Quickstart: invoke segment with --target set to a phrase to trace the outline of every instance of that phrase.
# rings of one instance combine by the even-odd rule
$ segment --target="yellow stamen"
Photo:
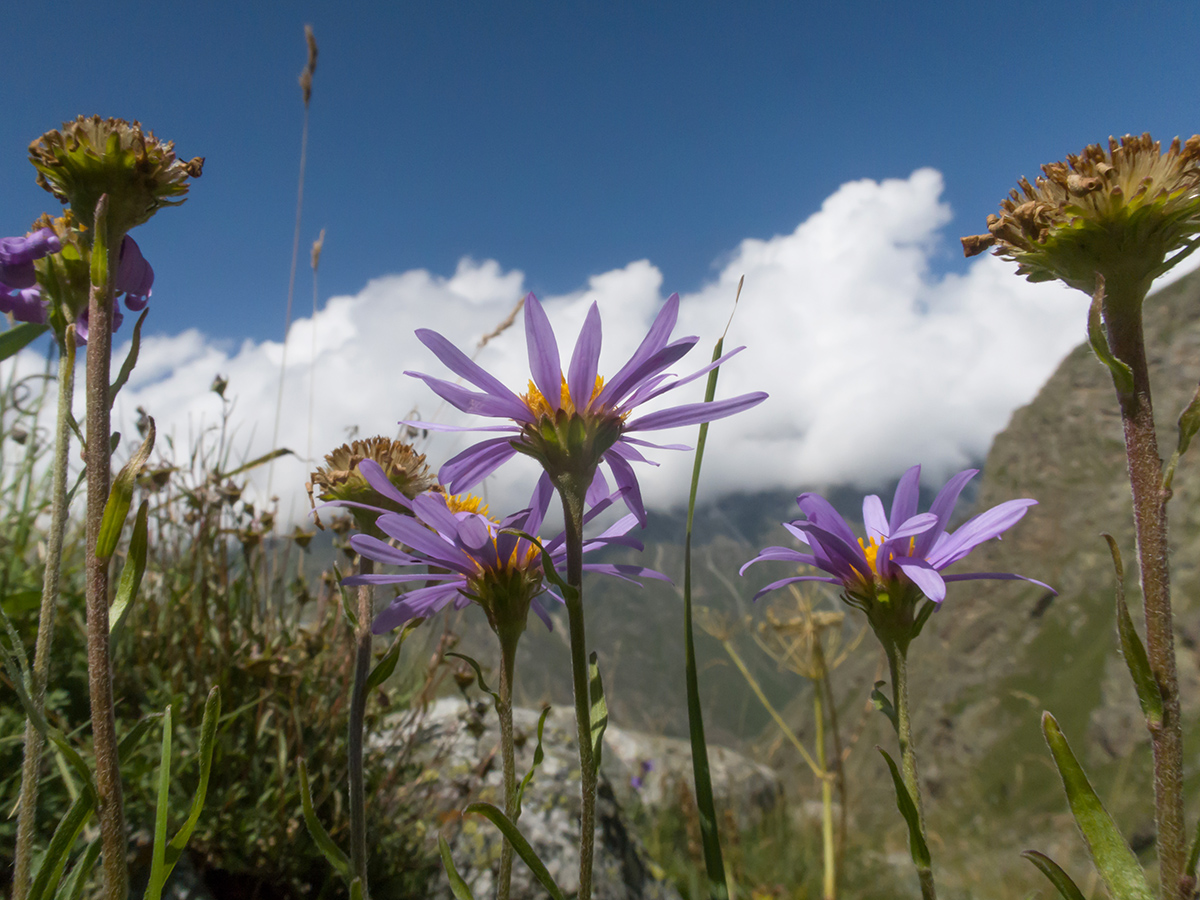
[[[857,539],[864,553],[868,565],[873,574],[878,575],[876,564],[876,559],[879,548],[879,544],[873,536],[865,541],[861,538]]]
[[[491,519],[487,505],[479,496],[467,494],[451,495],[447,494],[446,501],[448,510],[452,513],[465,512],[478,514]]]
[[[552,412],[548,402],[531,379],[528,384],[528,391],[522,398],[528,407],[537,417],[550,416]],[[570,394],[568,383],[564,375],[561,384],[560,407],[569,415],[576,413],[577,408]],[[604,384],[603,376],[597,375],[591,396],[587,399],[589,404],[602,391]]]

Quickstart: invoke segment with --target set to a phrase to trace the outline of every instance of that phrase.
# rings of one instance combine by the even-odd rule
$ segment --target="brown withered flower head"
[[[392,500],[383,496],[372,488],[358,470],[359,463],[368,458],[379,464],[393,486],[405,496],[411,498],[437,485],[436,477],[426,464],[424,455],[417,453],[410,444],[380,436],[341,445],[325,456],[326,465],[313,472],[308,487],[310,500],[355,502],[398,512],[407,512]],[[376,514],[367,512],[364,520],[359,522],[360,530],[371,530]],[[362,511],[351,508],[359,519]]]
[[[1163,154],[1159,143],[1145,133],[1139,137],[1127,135],[1118,142],[1110,137],[1107,148],[1095,143],[1063,162],[1047,163],[1033,185],[1025,178],[1001,205],[1000,215],[988,216],[988,234],[962,237],[965,256],[971,257],[994,246],[996,255],[1017,262],[1018,272],[1034,282],[1057,280],[1092,295],[1100,274],[1111,287],[1115,281],[1144,297],[1152,280],[1165,272],[1193,250],[1200,230],[1200,134],[1182,143],[1177,137]]]
[[[88,229],[93,229],[96,205],[101,195],[109,195],[109,213],[112,235],[122,235],[147,220],[160,208],[184,203],[189,186],[188,179],[201,176],[204,159],[199,156],[187,162],[176,157],[173,143],[160,141],[137,122],[129,123],[122,119],[81,116],[58,129],[50,131],[30,143],[30,160],[38,171],[37,183],[71,207],[77,219]]]

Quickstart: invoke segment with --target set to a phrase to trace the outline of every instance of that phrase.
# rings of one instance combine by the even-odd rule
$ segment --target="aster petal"
[[[383,541],[373,536],[364,534],[355,534],[350,537],[351,547],[361,555],[384,563],[403,566],[424,564],[425,560],[414,556]]]
[[[625,398],[652,380],[654,385],[658,385],[669,376],[656,377],[661,372],[688,353],[695,344],[698,339],[694,337],[689,337],[667,345],[644,361],[638,366],[623,375],[616,376],[608,383],[594,401],[594,408],[628,407],[628,402]]]
[[[602,334],[600,315],[597,305],[594,301],[589,309],[575,346],[568,373],[568,386],[570,395],[577,409],[588,409],[596,381]]]
[[[976,580],[1021,580],[1041,587],[1056,595],[1058,592],[1052,587],[1040,581],[1017,574],[1011,573],[963,573],[961,574],[943,575],[942,577],[945,582]]]
[[[340,582],[343,586],[376,585],[411,582],[415,581],[426,582],[435,582],[451,580],[462,581],[462,575],[455,573],[397,573],[393,574],[372,574],[348,576]]]
[[[521,429],[511,424],[484,426],[458,426],[439,423],[414,420],[400,420],[398,424],[408,427],[438,432],[498,432],[519,433]]]
[[[610,449],[602,457],[608,464],[618,488],[622,493],[627,507],[637,518],[638,523],[644,528],[646,524],[647,517],[641,496],[640,489],[636,476],[632,468],[626,460]]]
[[[894,560],[895,565],[918,587],[925,596],[936,603],[942,602],[945,598],[946,590],[944,580],[935,568],[923,559],[908,557],[899,557]]]
[[[890,524],[892,528],[896,528],[903,522],[916,514],[919,500],[920,464],[908,469],[901,478],[896,487],[891,508]]]
[[[602,470],[597,466],[593,479],[585,495],[585,505],[593,507],[599,503],[611,493],[607,480],[603,474]]]
[[[659,450],[690,451],[695,448],[686,444],[660,444],[624,435],[621,437],[621,442],[628,445],[635,445]]]
[[[878,544],[889,535],[889,525],[882,502],[878,495],[867,495],[863,501],[863,517],[864,525],[868,538],[875,538]]]
[[[549,631],[553,632],[553,622],[548,612],[540,602],[538,598],[534,598],[530,603],[530,608],[539,618],[545,625]]]
[[[737,413],[757,405],[767,398],[766,392],[754,392],[725,400],[690,404],[650,413],[626,424],[626,431],[643,430],[655,430],[714,421]]]
[[[663,305],[647,333],[632,356],[608,382],[597,399],[597,406],[612,406],[628,392],[627,383],[631,374],[637,371],[644,362],[666,346],[670,335],[674,328],[678,317],[679,297],[677,293],[673,293]]]
[[[822,576],[793,576],[768,584],[755,593],[753,600],[756,600],[767,593],[793,583],[802,582],[822,582],[836,585],[841,583],[840,579]]]
[[[791,523],[794,527],[807,531],[807,526],[810,522],[834,534],[844,542],[850,545],[857,545],[857,537],[841,515],[826,499],[812,492],[807,492],[797,496],[797,504],[807,517],[809,523],[798,520]]]
[[[531,292],[526,298],[524,315],[530,370],[533,381],[552,411],[561,409],[561,389],[563,376],[556,338],[548,318],[541,304]]]
[[[937,546],[929,556],[930,563],[940,570],[964,557],[978,545],[1001,534],[1022,518],[1030,506],[1036,505],[1037,501],[1030,499],[1015,499],[1000,504],[968,521]]]
[[[634,405],[646,402],[662,394],[691,382],[707,374],[727,361],[745,349],[744,345],[734,349],[697,371],[683,378],[672,380],[668,383],[644,393],[641,389],[630,400],[630,404]]]
[[[423,523],[431,528],[445,539],[453,539],[457,533],[459,524],[454,514],[450,512],[446,502],[445,495],[438,491],[426,491],[413,499],[411,508],[415,516]]]
[[[591,571],[616,577],[638,584],[635,578],[639,577],[651,579],[673,584],[672,580],[667,576],[655,570],[635,565],[623,564],[598,564],[585,564],[582,568],[586,571]]]
[[[810,521],[793,523],[808,533],[817,566],[845,581],[863,581],[869,583],[873,580],[874,575],[856,539],[853,544],[846,541],[839,535]]]
[[[778,546],[770,546],[765,548],[754,558],[742,565],[739,571],[739,575],[743,575],[750,566],[762,561],[786,561],[801,564],[815,566],[819,565],[815,557],[792,549]]]
[[[412,509],[411,501],[391,483],[381,466],[375,460],[363,459],[358,466],[358,471],[372,488],[378,493],[395,502],[405,509]]]
[[[518,400],[471,391],[451,382],[421,373],[405,372],[404,374],[421,379],[437,394],[456,408],[466,413],[492,417],[505,418],[525,422],[531,421],[532,417],[526,405]]]
[[[450,370],[490,395],[497,398],[506,398],[524,407],[519,397],[498,379],[482,368],[441,334],[428,329],[417,329],[414,335]]]
[[[492,547],[495,553],[495,546],[492,540],[492,534],[484,520],[483,516],[473,514],[466,517],[458,523],[458,540],[474,555],[485,548]],[[494,560],[487,560],[487,562],[494,562]]]
[[[977,469],[967,469],[954,475],[939,492],[930,508],[930,512],[938,517],[938,525],[923,534],[915,543],[914,556],[927,557],[948,524],[955,505],[964,487],[978,471]]]
[[[453,493],[459,493],[476,485],[517,453],[508,437],[482,441],[463,451],[444,464],[439,472],[439,479]]]
[[[554,490],[548,474],[543,472],[536,483],[534,491],[530,501],[530,514],[526,520],[523,530],[532,535],[536,535],[542,526],[550,501],[554,494]]]
[[[642,463],[656,467],[659,467],[659,463],[648,458],[622,438],[612,445],[611,451],[618,454],[628,462],[637,462]]]
[[[397,598],[375,618],[372,627],[373,634],[382,634],[395,629],[411,619],[430,615],[438,611],[461,594],[454,585],[439,585],[416,590]]]
[[[468,575],[472,574],[477,570],[474,562],[460,549],[446,542],[446,540],[412,517],[396,514],[388,514],[380,517],[376,524],[386,534],[429,558],[424,561]]]

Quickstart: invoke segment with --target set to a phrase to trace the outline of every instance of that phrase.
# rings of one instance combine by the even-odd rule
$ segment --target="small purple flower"
[[[16,320],[36,324],[45,324],[47,320],[46,304],[42,296],[40,287],[35,285],[31,287],[10,291],[0,284],[0,313],[11,314]]]
[[[779,546],[766,548],[740,570],[764,560],[783,560],[816,568],[828,574],[794,576],[771,583],[759,591],[754,598],[797,581],[819,581],[842,586],[847,601],[868,611],[883,606],[913,605],[923,597],[940,604],[946,595],[946,582],[983,579],[1024,580],[1051,590],[1047,585],[1021,575],[1006,573],[970,573],[943,575],[942,570],[966,557],[976,546],[1000,535],[1015,524],[1036,501],[1031,499],[1008,500],[967,521],[952,533],[946,527],[962,489],[978,470],[971,469],[958,473],[942,488],[928,513],[917,513],[920,466],[914,466],[901,477],[888,516],[879,497],[871,494],[863,500],[863,517],[867,538],[857,538],[842,516],[823,498],[811,492],[800,495],[796,501],[806,517],[783,526],[812,551],[805,553]]]
[[[153,269],[143,256],[135,240],[126,234],[121,244],[118,269],[115,281],[112,314],[112,329],[114,333],[120,328],[124,317],[117,302],[123,297],[125,305],[131,312],[140,312],[147,305],[154,279]],[[81,311],[76,324],[79,343],[86,344],[88,337],[89,319],[87,307]]]
[[[688,352],[698,340],[694,335],[669,342],[680,307],[677,293],[667,300],[638,349],[613,377],[607,381],[597,374],[601,342],[601,322],[597,304],[589,309],[565,375],[553,329],[538,299],[529,293],[525,302],[525,326],[531,377],[527,394],[516,394],[437,333],[423,328],[415,335],[454,373],[482,390],[482,394],[422,373],[405,372],[426,382],[437,394],[463,412],[508,420],[510,425],[456,427],[430,423],[405,423],[432,430],[503,432],[502,436],[481,441],[445,463],[438,476],[454,493],[476,485],[519,451],[538,460],[560,490],[565,480],[587,487],[586,503],[594,504],[611,493],[598,464],[606,463],[628,507],[644,525],[646,516],[632,462],[653,464],[637,448],[688,449],[679,445],[658,445],[631,437],[634,432],[652,431],[716,420],[758,405],[768,395],[760,391],[721,401],[687,404],[630,418],[636,407],[702,376],[744,348],[738,348],[683,379],[676,379],[664,371]]]
[[[37,284],[33,262],[61,249],[61,241],[52,228],[43,228],[22,237],[8,237],[0,238],[0,292],[6,289],[10,292],[33,287]]]
[[[385,633],[413,618],[429,616],[450,604],[460,610],[473,601],[483,607],[493,628],[503,638],[506,630],[522,631],[530,608],[551,628],[551,620],[539,598],[545,593],[563,602],[545,580],[540,550],[530,541],[504,530],[514,530],[537,535],[553,492],[547,477],[540,478],[529,507],[498,522],[437,490],[424,493],[410,501],[391,485],[376,462],[367,459],[359,464],[359,471],[378,492],[412,511],[412,516],[387,511],[375,523],[384,534],[402,544],[403,550],[368,534],[352,535],[351,546],[366,559],[421,571],[353,576],[343,580],[344,585],[420,583],[420,587],[402,592],[374,621],[373,632]],[[583,551],[620,544],[642,550],[641,543],[626,535],[636,522],[629,514],[598,535],[583,542]],[[635,565],[585,564],[583,570],[604,573],[632,581],[634,576],[670,581],[658,572]],[[543,544],[557,569],[562,570],[567,555],[562,534]],[[588,521],[612,504],[612,496],[601,502],[585,517]],[[361,506],[342,501],[336,505]]]
[[[631,777],[630,782],[631,786],[636,790],[640,790],[644,785],[644,781],[646,777],[655,768],[651,760],[643,760],[640,765],[638,774]]]

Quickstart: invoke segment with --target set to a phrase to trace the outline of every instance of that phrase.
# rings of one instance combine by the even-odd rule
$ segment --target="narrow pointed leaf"
[[[870,696],[873,707],[883,713],[889,720],[897,734],[899,729],[897,715],[890,699],[885,695],[881,689],[887,682],[879,681],[875,684]]]
[[[132,500],[134,486],[136,479],[154,446],[156,431],[153,418],[149,418],[148,434],[142,444],[114,479],[106,504],[96,544],[95,552],[98,559],[108,559],[116,549]]]
[[[0,361],[7,359],[14,355],[48,330],[49,326],[44,324],[20,323],[0,334]]]
[[[214,685],[211,689],[206,700],[205,710],[201,725],[201,733],[198,752],[200,765],[199,780],[187,819],[172,839],[166,850],[164,880],[170,876],[197,825],[204,807],[210,775],[217,727],[220,720],[221,696],[219,687]]]
[[[497,826],[540,883],[555,900],[565,900],[565,897],[532,847],[516,827],[498,807],[484,802],[475,802],[464,808],[464,813],[475,813],[485,816]]]
[[[111,408],[119,391],[127,382],[137,361],[140,349],[141,333],[142,327],[150,309],[146,307],[139,316],[133,330],[131,348],[124,361],[114,382],[110,387],[109,398],[109,404]]]
[[[450,884],[451,890],[456,900],[474,900],[473,894],[465,881],[458,872],[453,861],[450,848],[444,837],[439,834],[438,840],[440,856]]]
[[[107,194],[102,194],[98,200],[95,210],[93,224],[89,275],[92,288],[107,289],[110,277],[109,266],[109,248],[108,215],[109,199]]]
[[[1185,874],[1190,877],[1196,877],[1197,864],[1200,859],[1200,821],[1197,822],[1197,832],[1193,840],[1185,869]]]
[[[131,537],[127,559],[121,575],[115,599],[109,614],[110,635],[116,638],[137,595],[146,568],[148,545],[148,501],[143,501],[139,507]]]
[[[474,670],[479,688],[492,697],[494,703],[498,707],[501,702],[499,694],[491,689],[487,684],[484,678],[480,664],[475,660],[469,656],[455,652],[449,652],[444,655],[461,659],[470,665],[470,667]]]
[[[1134,387],[1132,371],[1127,364],[1117,359],[1111,352],[1104,330],[1101,314],[1104,296],[1104,286],[1101,280],[1093,297],[1088,317],[1088,337],[1091,347],[1100,361],[1109,369],[1118,391],[1124,394],[1132,394]]]
[[[1187,451],[1191,440],[1200,429],[1200,387],[1198,387],[1189,404],[1181,414],[1178,420],[1178,428],[1179,434],[1177,446],[1177,451],[1180,456]]]
[[[1153,674],[1145,648],[1131,618],[1125,599],[1122,562],[1120,552],[1115,540],[1110,534],[1103,534],[1113,558],[1116,583],[1116,600],[1118,631],[1123,655],[1133,681],[1148,728],[1155,730],[1163,725],[1164,705],[1161,690]]]
[[[1096,794],[1052,715],[1046,711],[1042,718],[1043,731],[1063,783],[1070,807],[1091,854],[1095,865],[1111,896],[1129,900],[1151,900],[1152,896],[1140,864]]]
[[[913,799],[904,783],[896,763],[884,749],[877,747],[888,765],[894,784],[898,807],[908,826],[910,838],[910,851],[914,864],[920,869],[928,870],[931,866],[931,855],[921,831],[918,813]]]
[[[608,710],[601,677],[598,665],[598,654],[594,651],[590,654],[588,667],[589,677],[590,720],[590,725],[594,764],[597,771],[600,767],[603,744],[603,735],[608,723]]]
[[[88,878],[98,859],[101,851],[101,844],[98,836],[90,842],[73,867],[70,874],[55,893],[55,900],[80,900],[87,884]]]
[[[519,820],[524,792],[534,776],[536,769],[544,760],[543,737],[544,725],[547,717],[552,708],[548,705],[543,708],[539,717],[537,728],[537,742],[535,747],[531,766],[518,788],[516,796],[516,818]]]
[[[369,694],[383,683],[395,670],[403,643],[407,636],[424,621],[424,617],[411,620],[405,625],[383,658],[375,666],[369,674],[365,687],[365,693]]]
[[[173,725],[172,709],[171,705],[167,705],[164,711],[156,810],[150,874],[145,893],[145,900],[159,900],[166,879],[165,862],[169,808],[171,753]]]
[[[360,877],[356,877],[350,884],[350,896],[351,900],[363,900],[364,897],[362,880]]]
[[[352,876],[351,864],[347,856],[334,842],[317,816],[313,805],[306,764],[304,760],[299,760],[298,765],[299,771],[303,814],[305,822],[310,834],[327,860],[343,879],[350,880]]]
[[[91,815],[95,804],[95,794],[85,790],[71,805],[60,821],[42,858],[29,890],[28,900],[43,900],[52,896],[52,891],[59,883],[72,847]]]
[[[1046,855],[1036,851],[1028,850],[1022,852],[1021,856],[1027,859],[1037,867],[1049,879],[1065,900],[1085,900],[1084,895],[1066,872]]]

